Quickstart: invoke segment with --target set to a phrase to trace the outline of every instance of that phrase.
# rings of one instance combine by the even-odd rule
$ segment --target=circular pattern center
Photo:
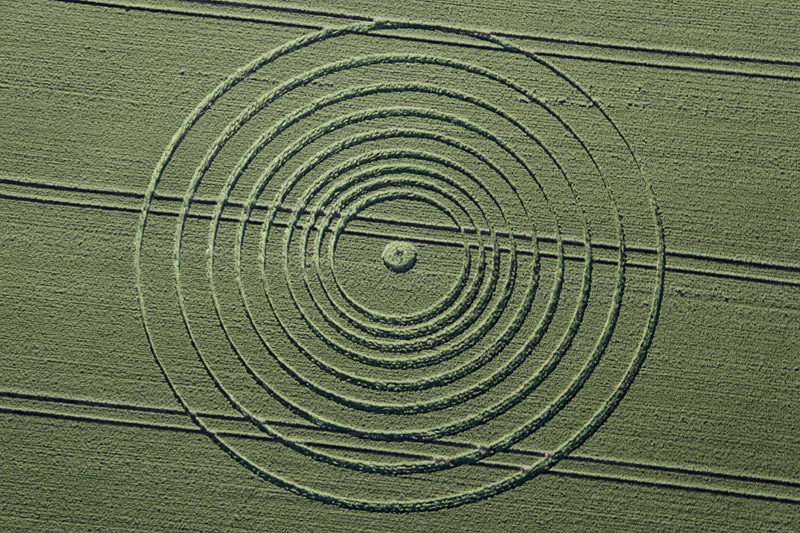
[[[413,268],[417,261],[417,251],[415,246],[409,242],[399,241],[395,241],[387,244],[383,251],[382,256],[383,262],[386,267],[393,272],[398,273],[403,273],[407,272]]]

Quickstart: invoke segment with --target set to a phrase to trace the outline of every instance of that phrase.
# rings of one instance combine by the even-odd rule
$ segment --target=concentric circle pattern
[[[151,178],[137,230],[135,264],[142,318],[156,360],[176,398],[193,422],[220,448],[255,475],[305,497],[350,508],[396,512],[442,509],[496,496],[538,476],[586,441],[619,405],[644,361],[658,319],[663,283],[664,241],[655,197],[626,140],[601,105],[568,74],[539,57],[491,35],[408,24],[377,22],[315,32],[276,48],[235,71],[200,102],[173,136]],[[657,250],[657,268],[634,272],[626,268],[626,249],[635,246]],[[237,414],[251,425],[250,434],[226,426],[215,413]],[[179,193],[184,200],[177,214],[161,208],[166,197]],[[395,40],[397,33],[423,38]],[[481,49],[452,45],[481,43]],[[267,439],[245,438],[254,431]]]

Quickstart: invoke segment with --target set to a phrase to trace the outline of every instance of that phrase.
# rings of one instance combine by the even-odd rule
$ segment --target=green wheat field
[[[0,531],[118,530],[165,531],[799,531],[800,516],[800,8],[790,2],[550,2],[546,5],[509,2],[321,0],[1,0],[0,22]]]

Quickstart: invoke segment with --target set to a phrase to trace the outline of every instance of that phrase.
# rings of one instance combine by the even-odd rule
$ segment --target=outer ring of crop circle
[[[181,233],[179,230],[177,233],[178,241],[175,241],[177,245],[180,241],[180,237]],[[588,239],[588,233],[587,236],[587,247],[590,247]],[[178,230],[182,229],[182,224],[179,224],[178,228],[180,229]],[[176,278],[176,282],[179,282],[179,278]],[[186,317],[184,313],[184,320],[186,320]],[[177,268],[178,264],[177,262],[176,264],[176,268]],[[189,330],[190,336],[191,334],[191,330]],[[178,274],[178,271],[176,270],[176,274]],[[245,219],[246,218],[241,219],[244,221]],[[243,228],[244,226],[245,225],[240,226]],[[180,248],[176,248],[177,251]],[[210,242],[213,244],[213,241]],[[188,328],[188,324],[187,322],[187,326]],[[198,355],[200,355],[199,353],[198,351]],[[213,290],[212,293],[213,295]],[[216,384],[216,379],[215,382]]]
[[[180,234],[181,233],[177,234],[180,235]]]
[[[550,457],[539,462],[523,473],[475,491],[437,499],[402,502],[390,504],[335,497],[293,484],[277,476],[267,473],[240,455],[237,460],[256,474],[280,486],[308,497],[352,508],[380,511],[401,511],[432,510],[476,501],[497,494],[518,485],[550,467],[576,447],[600,426],[624,395],[640,366],[649,347],[658,317],[663,290],[664,238],[660,217],[651,186],[645,176],[641,174],[650,195],[657,229],[658,255],[656,278],[650,317],[637,353],[620,385],[601,411],[581,430]],[[235,452],[217,438],[193,412],[179,394],[160,359],[153,344],[144,301],[141,273],[141,249],[149,207],[162,172],[183,136],[204,111],[223,93],[249,74],[248,69],[254,70],[290,51],[292,47],[303,46],[319,40],[354,32],[363,33],[381,29],[411,28],[433,31],[444,30],[422,24],[406,24],[382,22],[355,25],[335,30],[324,30],[289,43],[239,70],[207,97],[187,120],[173,139],[173,143],[165,150],[146,193],[135,241],[134,264],[142,318],[154,357],[177,399],[187,413],[204,432],[222,448],[235,456]],[[576,83],[540,58],[494,36],[462,30],[451,30],[456,33],[495,43],[513,52],[522,53],[561,77],[597,105],[595,101]],[[620,136],[635,162],[635,157],[624,137],[608,115],[598,106],[604,116]]]

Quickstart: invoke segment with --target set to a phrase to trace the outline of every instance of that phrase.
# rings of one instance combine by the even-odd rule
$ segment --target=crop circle
[[[624,136],[603,108],[568,75],[540,57],[492,35],[409,23],[373,22],[314,32],[274,49],[234,72],[199,103],[167,145],[148,185],[136,234],[134,262],[141,315],[153,355],[177,401],[196,425],[216,445],[258,477],[307,498],[354,509],[388,512],[426,511],[456,506],[496,496],[544,473],[588,439],[618,406],[642,365],[657,325],[663,288],[665,245],[657,201]],[[290,59],[354,40],[392,37],[398,30],[466,39],[527,65],[542,87],[582,100],[586,124],[552,105],[523,82],[442,49],[357,55],[287,69]],[[406,498],[372,496],[374,490],[393,481],[406,488],[415,474],[450,473],[527,442],[549,427],[561,427],[558,442],[535,460],[497,478],[445,493]],[[312,484],[319,476],[302,480],[305,468],[288,472],[216,427],[203,413],[213,398],[236,410],[249,425],[275,445],[321,469],[366,477],[349,493]],[[627,291],[626,239],[631,232],[656,252],[642,324],[621,312],[633,291]],[[371,446],[395,446],[401,459],[381,462],[331,450],[294,435],[280,416]],[[449,281],[436,293],[420,277],[404,308],[380,307],[401,298],[362,298],[377,291],[412,290],[403,284],[425,273],[412,267],[424,252],[426,265],[440,259]],[[406,453],[406,447],[438,445],[447,437],[487,429],[486,442],[458,449],[445,458]],[[229,96],[262,73],[286,73],[270,89]],[[181,207],[166,220],[156,206],[176,187],[181,191]],[[600,393],[590,391],[595,374],[617,376],[616,385]],[[612,239],[613,260],[596,258],[598,233]],[[368,246],[382,259],[381,271],[370,273],[373,257],[360,251]],[[444,84],[447,75],[492,89],[469,91],[470,84]],[[637,327],[633,346],[616,329]],[[410,79],[416,69],[430,69],[442,75]],[[233,119],[206,119],[236,108]],[[265,402],[286,415],[267,415]],[[164,303],[165,286],[174,297],[174,304]],[[307,99],[296,105],[284,104],[292,98]]]

